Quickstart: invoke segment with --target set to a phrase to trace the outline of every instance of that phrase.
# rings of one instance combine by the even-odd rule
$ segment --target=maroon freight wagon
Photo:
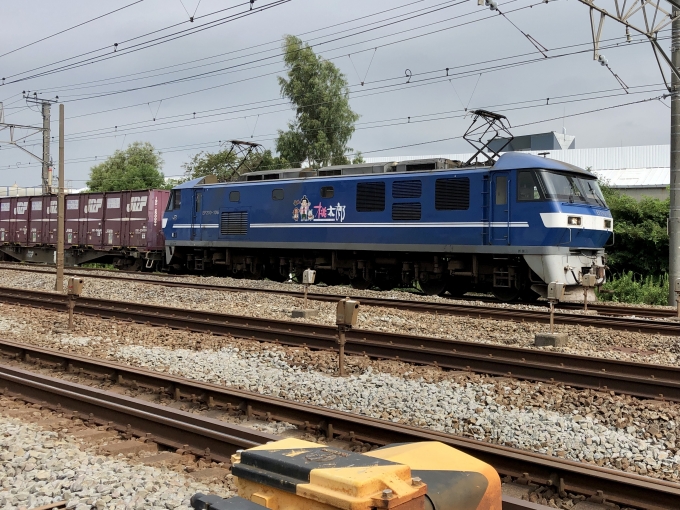
[[[141,190],[98,193],[69,194],[65,196],[65,259],[68,266],[93,261],[109,262],[121,267],[153,268],[163,260],[164,239],[162,229],[162,217],[170,192],[165,190]],[[44,196],[0,198],[0,256],[16,260],[49,263],[54,262],[57,237],[57,198],[53,194]]]

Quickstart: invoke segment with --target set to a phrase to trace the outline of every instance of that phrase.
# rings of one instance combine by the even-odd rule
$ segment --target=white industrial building
[[[583,168],[589,169],[599,176],[602,181],[630,196],[639,199],[645,196],[663,199],[669,197],[670,171],[670,145],[651,145],[642,146],[555,150],[535,150],[523,151],[531,154],[542,155]],[[397,161],[426,158],[445,158],[453,160],[467,161],[474,153],[464,153],[460,154],[448,154],[365,158],[367,163]]]

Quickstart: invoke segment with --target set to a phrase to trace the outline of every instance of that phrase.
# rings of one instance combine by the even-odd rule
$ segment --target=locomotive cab
[[[583,169],[557,161],[524,154],[508,153],[501,157],[491,170],[494,198],[491,241],[496,243],[506,238],[508,245],[535,246],[534,253],[525,253],[524,258],[532,273],[542,281],[532,284],[532,289],[540,294],[545,295],[546,283],[554,281],[567,285],[567,300],[570,292],[578,289],[579,297],[583,294],[579,286],[583,274],[595,274],[598,286],[605,282],[605,260],[603,247],[613,235],[613,220],[595,175]],[[518,220],[527,221],[529,228],[510,228],[509,225],[517,224]]]

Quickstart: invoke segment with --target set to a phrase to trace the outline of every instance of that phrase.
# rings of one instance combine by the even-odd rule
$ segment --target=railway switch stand
[[[359,301],[353,300],[348,297],[338,302],[336,316],[336,324],[338,328],[339,358],[339,376],[345,377],[344,356],[344,350],[346,342],[346,332],[353,327],[356,326],[358,315]]]
[[[535,336],[534,346],[556,346],[554,347],[566,346],[567,342],[567,335],[564,333],[555,333],[554,328],[554,318],[555,304],[564,298],[564,284],[559,282],[551,282],[547,288],[547,297],[550,307],[550,333],[537,333]]]
[[[70,277],[68,280],[67,292],[68,300],[68,314],[69,312],[68,327],[69,331],[73,331],[73,315],[75,304],[76,299],[81,295],[83,288],[83,279],[78,277]]]
[[[307,306],[308,301],[307,299],[308,289],[310,285],[314,284],[315,280],[316,272],[315,270],[308,269],[303,272],[303,276],[302,280],[304,291],[304,304],[303,309],[294,309],[291,314],[292,318],[309,318],[318,315],[318,310],[313,309],[309,309]]]
[[[304,308],[307,309],[307,297],[309,285],[314,284],[315,280],[316,271],[314,270],[308,269],[303,272],[304,299]]]
[[[588,289],[595,287],[597,282],[596,279],[596,275],[588,273],[589,274],[583,274],[581,278],[581,284],[583,288],[584,294],[584,311],[587,312]]]

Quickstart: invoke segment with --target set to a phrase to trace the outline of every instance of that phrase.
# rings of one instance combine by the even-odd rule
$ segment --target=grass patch
[[[650,276],[637,278],[632,271],[620,275],[616,275],[601,288],[598,292],[598,296],[600,300],[624,303],[656,305],[668,305],[669,281],[668,274],[664,274],[659,277]]]

